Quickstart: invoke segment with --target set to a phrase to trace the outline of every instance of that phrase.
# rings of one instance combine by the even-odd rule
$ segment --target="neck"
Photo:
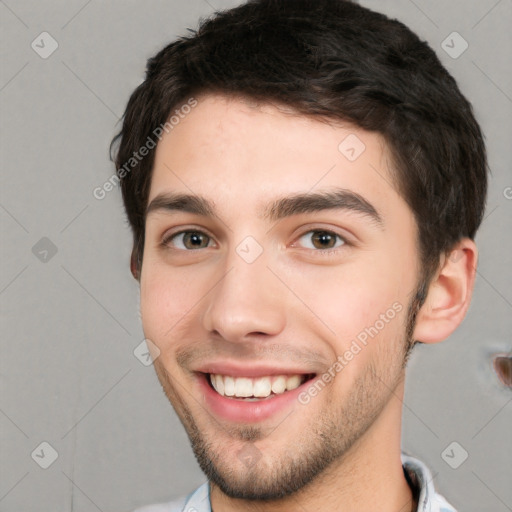
[[[376,510],[380,512],[416,512],[416,507],[411,490],[404,475],[400,454],[401,415],[404,384],[403,379],[380,415],[366,432],[341,459],[332,464],[310,484],[293,495],[271,502],[252,502],[228,497],[218,488],[210,483],[212,512],[280,512],[300,508],[307,510],[335,510],[339,512],[372,512]]]

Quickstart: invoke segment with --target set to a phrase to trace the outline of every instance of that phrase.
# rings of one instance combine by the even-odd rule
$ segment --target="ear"
[[[415,340],[425,343],[434,343],[442,341],[450,336],[461,323],[468,309],[472,295],[477,265],[478,251],[474,241],[468,238],[464,238],[456,244],[449,254],[441,257],[440,268],[430,283],[426,299],[418,313],[413,335]]]
[[[130,270],[134,278],[138,281],[139,279],[138,258],[138,256],[137,251],[135,247],[133,247],[131,255],[130,264]]]

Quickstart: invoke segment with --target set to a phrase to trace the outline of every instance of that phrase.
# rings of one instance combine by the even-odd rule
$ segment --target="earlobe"
[[[472,295],[476,271],[478,252],[474,241],[468,238],[464,238],[457,243],[448,255],[443,255],[441,261],[440,268],[430,284],[425,302],[418,313],[413,336],[415,340],[425,343],[436,343],[448,338],[462,322],[470,303]]]

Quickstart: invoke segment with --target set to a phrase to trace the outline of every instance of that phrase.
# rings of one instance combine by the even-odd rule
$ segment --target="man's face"
[[[242,498],[276,498],[294,492],[353,453],[386,441],[384,435],[400,435],[400,403],[393,392],[402,390],[404,361],[409,341],[406,331],[409,307],[417,288],[419,272],[415,222],[411,211],[392,185],[387,148],[379,135],[345,125],[332,125],[288,114],[268,105],[256,109],[243,101],[208,95],[162,139],[157,148],[149,201],[141,279],[141,312],[145,336],[161,351],[154,364],[162,386],[188,432],[196,457],[208,478],[230,496]],[[321,193],[336,200],[326,205]],[[318,195],[307,203],[302,196]],[[183,196],[172,202],[170,196]]]

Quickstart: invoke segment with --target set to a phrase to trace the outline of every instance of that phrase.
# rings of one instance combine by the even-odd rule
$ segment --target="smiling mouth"
[[[203,374],[208,384],[215,392],[224,397],[235,400],[246,401],[259,401],[266,400],[293,390],[297,388],[309,380],[314,378],[317,374],[272,375],[255,378],[239,377],[217,374]]]

